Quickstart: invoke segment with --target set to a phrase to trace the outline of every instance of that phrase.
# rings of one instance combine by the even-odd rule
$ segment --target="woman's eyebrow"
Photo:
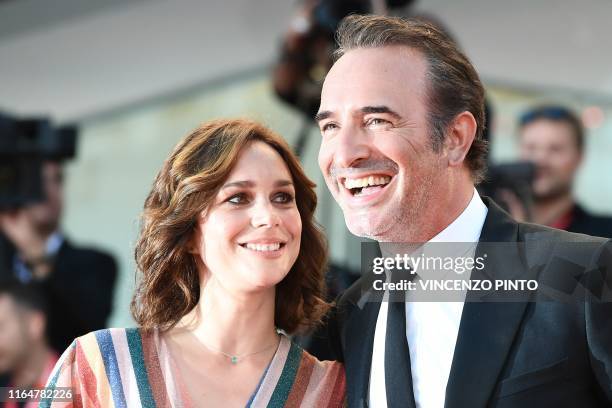
[[[251,188],[255,186],[254,182],[250,180],[242,180],[240,181],[236,181],[228,183],[227,183],[222,187],[223,189],[233,187]],[[282,180],[277,180],[274,184],[275,187],[281,187],[291,185],[293,185],[293,181],[285,179],[280,179]]]

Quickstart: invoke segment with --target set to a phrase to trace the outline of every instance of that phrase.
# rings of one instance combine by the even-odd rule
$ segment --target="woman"
[[[313,183],[305,176],[297,160],[281,138],[259,124],[244,120],[219,120],[203,124],[178,144],[158,175],[145,203],[140,236],[134,255],[142,276],[132,303],[132,313],[140,328],[102,330],[78,338],[63,355],[50,378],[48,388],[73,387],[79,404],[85,406],[182,406],[222,407],[340,406],[344,404],[344,374],[341,364],[334,362],[321,362],[291,342],[286,335],[309,328],[318,323],[328,306],[323,300],[326,248],[324,239],[313,219],[316,202]]]

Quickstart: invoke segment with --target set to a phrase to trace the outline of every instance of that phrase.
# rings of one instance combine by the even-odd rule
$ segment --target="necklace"
[[[246,358],[255,355],[262,353],[268,350],[276,345],[276,343],[271,344],[267,346],[263,349],[253,352],[241,355],[236,355],[225,352],[219,349],[213,347],[207,344],[200,340],[201,344],[209,350],[216,353],[221,354],[226,357],[229,358],[230,362],[234,365]]]

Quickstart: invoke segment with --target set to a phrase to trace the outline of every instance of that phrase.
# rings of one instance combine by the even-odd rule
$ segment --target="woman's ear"
[[[191,236],[187,244],[187,251],[189,254],[198,255],[200,254],[201,242],[202,233],[200,228],[202,223],[205,221],[206,213],[207,212],[203,211],[198,216],[192,231]]]
[[[197,228],[198,227],[196,227],[187,243],[187,251],[189,254],[196,255],[200,254],[200,234]]]

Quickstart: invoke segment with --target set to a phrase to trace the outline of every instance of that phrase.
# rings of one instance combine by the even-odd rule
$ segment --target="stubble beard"
[[[424,224],[427,218],[424,214],[433,194],[433,187],[436,172],[432,171],[417,180],[408,181],[411,185],[418,186],[416,190],[403,189],[410,194],[414,194],[413,198],[402,197],[399,202],[388,209],[369,209],[364,212],[362,220],[349,229],[354,235],[375,240],[379,242],[424,242],[428,240],[428,226]],[[366,215],[370,211],[376,211],[376,219],[371,222]],[[346,224],[350,226],[349,220],[345,217]],[[384,217],[385,213],[390,215]],[[354,214],[353,218],[359,215]]]
[[[533,199],[536,204],[543,204],[555,201],[571,193],[572,189],[571,183],[569,184],[558,184],[554,185],[546,191],[539,193],[535,191],[533,193]]]

